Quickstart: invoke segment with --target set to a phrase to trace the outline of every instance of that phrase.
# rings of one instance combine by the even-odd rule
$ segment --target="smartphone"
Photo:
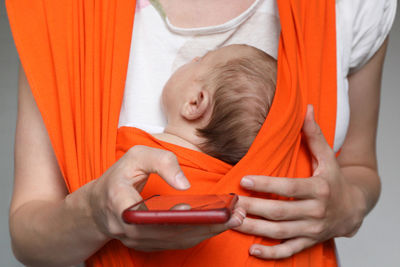
[[[155,195],[139,202],[128,208],[123,212],[122,217],[125,223],[132,224],[217,224],[227,222],[230,218],[234,207],[238,199],[237,195],[233,193],[229,194],[213,195],[167,195],[163,196],[159,195]]]

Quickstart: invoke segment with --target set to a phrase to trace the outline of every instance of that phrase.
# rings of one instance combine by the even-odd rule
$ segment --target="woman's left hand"
[[[264,246],[260,244],[253,244],[249,251],[251,255],[266,259],[277,259],[289,257],[309,247],[334,237],[354,235],[358,230],[366,213],[366,204],[361,190],[347,181],[342,173],[333,151],[326,141],[318,125],[314,119],[313,109],[309,105],[303,127],[303,131],[307,140],[309,148],[313,157],[313,176],[308,178],[288,178],[264,176],[246,176],[241,181],[241,186],[248,190],[266,193],[272,193],[282,196],[294,198],[296,200],[274,200],[240,196],[239,204],[249,214],[261,217],[260,219],[246,218],[241,226],[235,229],[243,233],[284,240],[281,244],[273,246]]]

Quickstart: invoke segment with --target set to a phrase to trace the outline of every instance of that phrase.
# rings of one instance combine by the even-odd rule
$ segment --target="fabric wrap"
[[[45,124],[67,187],[71,193],[90,181],[99,177],[116,159],[117,128],[126,75],[136,1],[128,0],[99,0],[93,1],[67,0],[6,0],[10,24],[22,65]],[[250,195],[239,187],[239,180],[246,174],[261,174],[282,177],[309,177],[312,173],[310,155],[301,132],[307,104],[314,104],[317,121],[331,147],[333,142],[336,114],[336,50],[335,27],[335,0],[277,0],[282,29],[278,53],[278,73],[276,94],[267,119],[246,156],[234,167],[223,166],[209,157],[204,159],[208,170],[213,163],[219,171],[212,179],[199,188],[199,193],[220,193],[235,192],[242,195]],[[236,266],[336,266],[333,240],[319,244],[288,259],[277,261],[264,261],[247,255],[251,243],[276,244],[280,241],[251,236],[232,231],[228,231],[189,250],[167,252],[141,253],[130,250],[117,241],[110,242],[86,262],[88,266],[211,266],[231,265]],[[145,187],[154,190],[163,190],[161,182]],[[271,195],[257,195],[261,197],[279,198]]]

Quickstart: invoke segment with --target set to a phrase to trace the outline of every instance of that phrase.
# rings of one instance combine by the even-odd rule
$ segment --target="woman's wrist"
[[[340,208],[344,209],[344,211],[339,219],[339,223],[335,237],[350,237],[354,235],[359,229],[364,219],[367,214],[366,203],[366,198],[364,194],[361,189],[357,186],[351,183],[347,183],[346,188],[346,192],[342,192],[348,196],[343,196],[344,205]]]
[[[88,238],[96,242],[104,244],[112,239],[101,228],[96,220],[95,203],[101,201],[100,197],[96,196],[96,189],[95,185],[97,181],[94,180],[80,188],[72,194],[67,195],[65,199],[65,205],[67,210],[75,213],[79,216],[78,220],[81,224],[82,229],[85,229],[86,234],[89,234]]]
[[[357,232],[367,214],[370,212],[375,205],[380,195],[380,180],[376,171],[372,169],[362,166],[346,166],[341,169],[347,189],[347,196],[345,206],[347,209],[349,227],[352,227],[346,233],[337,235],[339,236],[346,236],[351,237]]]
[[[379,198],[381,190],[381,184],[379,176],[376,170],[363,166],[349,166],[341,168],[341,170],[345,179],[351,187],[353,193],[357,198],[359,209],[363,211],[365,217],[370,211],[371,211],[376,204]]]

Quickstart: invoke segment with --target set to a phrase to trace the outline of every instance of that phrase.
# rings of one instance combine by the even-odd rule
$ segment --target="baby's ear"
[[[199,90],[194,94],[193,94],[191,98],[186,101],[182,107],[181,112],[181,116],[185,118],[186,120],[193,121],[199,119],[205,115],[211,104],[211,98],[209,92],[205,90]]]

